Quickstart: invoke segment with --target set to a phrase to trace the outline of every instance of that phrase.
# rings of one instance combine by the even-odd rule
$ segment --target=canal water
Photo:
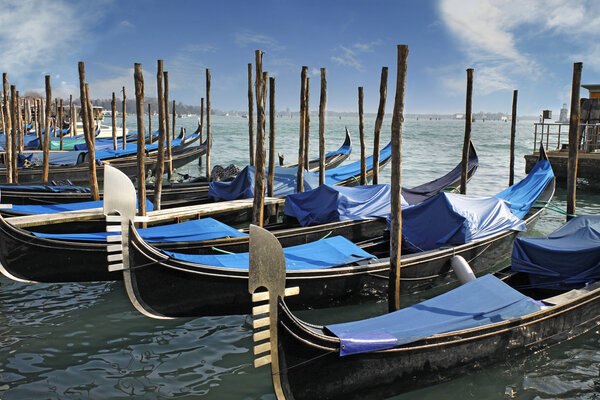
[[[137,313],[127,299],[122,283],[106,282],[51,284],[23,284],[0,278],[0,400],[19,399],[273,399],[269,367],[253,368],[251,317],[245,315],[167,320],[152,320]],[[574,340],[523,358],[512,359],[489,368],[475,370],[457,379],[396,397],[396,399],[500,399],[599,398],[600,335],[594,330]],[[406,119],[403,128],[403,185],[411,187],[430,180],[447,172],[460,161],[465,121]],[[496,121],[476,121],[473,125],[473,137],[481,165],[468,187],[469,194],[492,195],[503,189],[508,181],[510,123]],[[233,163],[243,167],[248,161],[247,119],[231,116],[212,116],[213,144],[212,165]],[[302,317],[315,322],[331,322],[361,318],[385,312],[385,303],[301,312]],[[354,144],[351,161],[359,160],[358,121],[355,117],[328,117],[327,122],[327,150],[334,150],[343,142],[345,125],[351,131]],[[297,158],[297,135],[299,124],[298,117],[281,116],[277,120],[277,148],[290,163]],[[532,121],[519,121],[516,151],[516,180],[524,176],[523,155],[532,151]],[[564,216],[547,210],[529,235],[543,235],[563,224]],[[600,196],[580,191],[577,196],[578,213],[599,213]],[[311,158],[317,158],[317,117],[313,116]],[[372,147],[374,118],[365,118],[368,152]],[[194,118],[177,118],[177,124],[192,132],[197,124]],[[566,189],[558,187],[554,201],[559,207],[565,208]],[[195,163],[179,169],[178,173],[196,175],[203,173]],[[387,118],[382,133],[382,147],[389,140],[390,122]],[[390,169],[383,170],[383,182],[389,182]],[[132,122],[128,127],[137,130]]]

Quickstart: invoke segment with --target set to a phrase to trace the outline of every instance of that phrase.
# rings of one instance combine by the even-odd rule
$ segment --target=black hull
[[[530,353],[575,337],[597,326],[600,320],[600,290],[597,283],[569,302],[522,318],[489,326],[434,336],[409,344],[382,351],[339,357],[339,340],[329,335],[320,327],[304,323],[293,316],[282,301],[279,305],[277,331],[280,374],[279,380],[287,399],[379,399],[438,383],[485,366]]]

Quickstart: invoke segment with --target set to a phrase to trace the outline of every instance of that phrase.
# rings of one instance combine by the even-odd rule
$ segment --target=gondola
[[[600,218],[594,215],[593,221],[575,219],[546,238],[521,238],[516,241],[512,258],[514,271],[508,270],[501,274],[480,277],[439,296],[392,313],[365,320],[324,326],[307,323],[292,314],[287,304],[298,291],[297,287],[286,288],[285,263],[281,247],[273,236],[263,229],[252,226],[250,236],[250,267],[249,290],[254,301],[254,350],[256,367],[270,364],[273,386],[277,399],[366,399],[385,398],[422,387],[435,384],[495,363],[505,362],[573,338],[597,327],[600,322],[600,285],[596,261],[600,252]]]
[[[39,234],[47,231],[44,226],[31,227],[27,229],[18,228],[0,216],[0,271],[6,276],[12,279],[22,281],[53,282],[114,280],[122,279],[122,273],[108,271],[106,262],[107,242],[86,240],[77,235],[71,236],[51,234]],[[328,234],[341,235],[350,238],[367,238],[377,236],[385,227],[385,222],[374,220],[368,221],[347,221],[304,228],[304,227],[275,224],[272,228],[279,239],[291,246],[317,240]],[[197,253],[214,252],[214,247],[236,251],[247,251],[248,239],[246,234],[233,235],[226,230],[220,239],[200,240],[183,237],[178,240],[156,240],[151,243],[160,248],[171,251],[184,251]],[[408,190],[413,193],[430,194],[427,190],[433,191],[431,183],[437,184],[437,192],[445,188],[447,184],[456,186],[461,173],[455,173],[460,165],[444,176],[429,183]],[[468,177],[472,176],[477,168],[478,160],[474,148],[472,148]],[[389,160],[383,158],[380,162],[380,167],[384,166]],[[116,181],[108,186],[114,188],[120,187]],[[196,228],[203,220],[190,223]],[[127,186],[132,184],[126,178]],[[69,231],[65,227],[62,232]]]
[[[2,184],[0,191],[2,202],[19,205],[28,204],[52,204],[69,203],[90,200],[89,189],[76,186],[70,186],[58,187],[54,185],[37,186],[17,184]],[[160,203],[164,207],[173,207],[208,202],[208,182],[204,181],[199,182],[163,183]],[[352,144],[349,132],[346,129],[346,136],[344,142],[338,149],[327,154],[325,162],[326,169],[334,168],[347,159],[351,153]],[[147,197],[152,200],[154,199],[153,185],[147,185]],[[318,160],[310,161],[311,170],[318,169]],[[5,217],[10,213],[4,213]]]
[[[124,281],[132,304],[143,314],[155,318],[235,314],[249,313],[251,305],[243,294],[248,276],[247,263],[245,268],[233,257],[234,261],[228,260],[236,267],[220,266],[210,258],[206,262],[207,257],[197,257],[161,251],[145,242],[131,225],[126,235],[122,233],[123,239],[129,235],[129,258],[125,261]],[[301,294],[289,300],[292,308],[299,309],[357,303],[369,300],[377,300],[387,295],[387,277],[389,270],[389,259],[355,261],[354,257],[349,257],[350,263],[324,268],[295,269],[288,271],[288,280],[301,288]],[[455,283],[457,278],[451,273],[450,264],[453,256],[460,255],[471,262],[474,270],[480,275],[488,268],[494,268],[505,259],[518,232],[510,229],[503,229],[487,237],[458,245],[452,245],[421,252],[416,252],[403,256],[401,288],[409,293]],[[554,191],[554,179],[545,182],[538,200],[546,202],[552,198]],[[529,210],[521,222],[528,228],[542,214],[543,208]],[[367,249],[373,244],[377,247],[388,241],[384,238],[367,240],[356,247],[354,254]],[[313,254],[305,255],[314,257],[324,250],[316,249]],[[385,222],[378,227],[382,233]],[[545,171],[551,171],[549,164]]]

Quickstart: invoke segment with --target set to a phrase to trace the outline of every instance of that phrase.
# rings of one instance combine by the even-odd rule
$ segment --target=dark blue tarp
[[[210,184],[208,196],[217,201],[232,200],[253,197],[254,189],[254,167],[247,165],[233,181],[229,182],[211,182]],[[276,167],[275,173],[274,196],[282,196],[296,193],[296,181],[297,167]],[[326,170],[325,184],[334,185],[344,180],[354,178],[360,175],[361,167],[359,161],[350,164]],[[315,172],[304,171],[304,186],[305,190],[309,190],[318,187],[319,178],[319,174]],[[391,143],[380,151],[380,161],[388,159],[391,155]],[[366,158],[367,170],[372,170],[373,160],[372,156]]]
[[[10,192],[14,191],[23,192],[29,192],[62,193],[66,192],[73,193],[90,193],[90,188],[78,186],[62,185],[33,184],[28,185],[10,184],[0,185],[0,194],[3,192]]]
[[[83,159],[82,152],[76,151],[65,151],[61,152],[49,152],[49,165],[75,165]],[[31,164],[39,165],[43,165],[43,152],[39,151],[27,153],[18,154],[18,159],[17,161],[19,166],[31,166]]]
[[[286,269],[291,270],[299,270],[329,268],[375,257],[343,237],[339,236],[335,236],[314,242],[286,248],[284,250],[286,261]],[[199,264],[225,268],[248,269],[249,261],[249,253],[213,255],[194,255],[178,253],[164,252],[174,258]]]
[[[99,208],[103,207],[103,200],[95,201],[79,202],[59,204],[41,205],[12,205],[10,211],[26,214],[41,214],[54,213],[68,211],[87,210],[85,209]],[[153,203],[146,199],[146,211],[153,211]]]
[[[203,219],[187,221],[181,223],[138,229],[138,232],[144,240],[152,243],[161,242],[198,241],[229,237],[241,237],[247,235],[237,230],[211,218],[203,218]],[[52,234],[32,232],[36,236],[45,238],[66,240],[85,241],[105,242],[108,235],[114,235],[119,233],[110,232],[106,232],[71,234],[67,233],[61,234]]]
[[[384,184],[351,187],[323,185],[305,192],[288,195],[286,199],[284,213],[297,219],[302,226],[306,226],[346,220],[360,220],[376,218],[387,218],[390,213],[390,185]],[[408,205],[402,197],[402,206]]]
[[[532,287],[536,287],[559,290],[568,290],[581,287],[590,282],[600,279],[600,215],[576,217],[546,237],[538,238],[531,237],[523,238],[517,238],[514,243],[512,255],[512,271],[528,273]]]
[[[520,293],[492,275],[486,275],[439,296],[395,312],[364,320],[327,326],[327,329],[340,338],[340,356],[386,349],[399,345],[413,342],[432,335],[471,328],[517,318],[540,310],[541,304]]]

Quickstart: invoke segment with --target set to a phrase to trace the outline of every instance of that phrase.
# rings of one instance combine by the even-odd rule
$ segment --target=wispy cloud
[[[135,25],[131,22],[127,20],[124,20],[120,22],[119,26],[122,28],[131,29],[135,29]]]
[[[249,30],[243,30],[233,34],[234,42],[239,46],[243,47],[247,47],[251,45],[255,45],[263,47],[263,50],[272,50],[276,51],[285,49],[285,46],[281,45],[278,41],[266,35],[262,34]]]
[[[350,67],[362,72],[366,69],[364,67],[359,59],[360,55],[364,53],[372,52],[374,47],[380,45],[382,41],[378,40],[379,41],[375,41],[367,43],[355,43],[350,46],[339,46],[338,50],[338,54],[331,57],[331,60],[341,65]]]

